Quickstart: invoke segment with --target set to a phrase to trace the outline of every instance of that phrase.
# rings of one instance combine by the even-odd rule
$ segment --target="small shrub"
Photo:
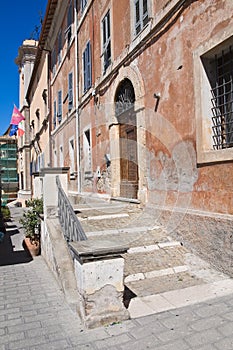
[[[11,216],[10,211],[8,207],[2,207],[1,209],[3,220],[5,221],[9,219],[10,219]]]
[[[30,238],[31,242],[35,243],[40,241],[40,220],[41,222],[39,215],[44,213],[43,212],[43,199],[41,199],[35,198],[37,199],[32,199],[27,201],[27,205],[25,205],[29,208],[28,210],[24,212],[23,216],[20,220],[20,222],[24,228],[25,230],[25,237],[26,237]]]

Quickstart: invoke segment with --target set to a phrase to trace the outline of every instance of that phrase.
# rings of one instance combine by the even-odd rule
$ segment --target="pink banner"
[[[10,124],[17,125],[23,120],[25,120],[25,118],[16,107],[15,105],[13,111],[12,115],[11,122]]]

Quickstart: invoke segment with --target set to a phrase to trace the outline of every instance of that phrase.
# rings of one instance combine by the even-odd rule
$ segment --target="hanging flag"
[[[14,125],[18,125],[20,121],[21,122],[23,120],[25,120],[25,118],[16,107],[17,106],[14,106],[12,115],[11,119],[11,123],[9,124]]]
[[[17,133],[18,137],[20,137],[24,135],[25,131],[25,123],[23,119],[20,123],[19,121],[18,128],[18,132]]]
[[[15,135],[16,136],[18,128],[18,125],[13,125],[15,124],[11,125],[11,130],[10,128],[9,136],[14,136]]]

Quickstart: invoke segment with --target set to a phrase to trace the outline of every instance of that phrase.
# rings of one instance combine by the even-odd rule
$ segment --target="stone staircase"
[[[154,219],[152,212],[141,208],[135,204],[123,202],[96,200],[91,200],[88,197],[88,202],[84,202],[74,205],[74,209],[89,240],[99,240],[107,238],[113,242],[130,247],[125,255],[124,253],[125,265],[124,277],[125,293],[124,302],[130,313],[131,317],[136,317],[156,312],[155,309],[160,311],[175,306],[171,303],[166,303],[163,309],[157,307],[149,308],[145,298],[149,298],[150,302],[153,297],[161,298],[155,303],[161,302],[162,298],[169,292],[178,294],[181,290],[191,294],[195,292],[195,288],[206,286],[206,288],[217,281],[229,281],[227,276],[215,270],[207,263],[188,250],[182,243],[175,240],[167,234],[166,230]]]

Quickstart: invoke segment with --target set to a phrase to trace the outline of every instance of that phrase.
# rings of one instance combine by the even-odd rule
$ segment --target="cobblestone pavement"
[[[92,330],[88,330],[83,327],[78,316],[69,307],[54,277],[41,256],[31,259],[22,248],[22,231],[13,225],[17,223],[17,218],[20,214],[20,210],[15,210],[14,215],[16,220],[8,232],[0,249],[0,350],[48,350],[52,349],[103,350],[143,350],[147,349],[166,350],[233,350],[233,291],[224,296],[215,298],[201,303],[197,301],[193,305],[157,313],[149,316],[136,318],[116,324],[108,325]]]
[[[136,350],[154,349],[161,350],[184,350],[188,349],[203,350],[233,350],[233,294],[207,302],[132,320],[91,330],[87,330],[83,328],[78,317],[68,306],[53,276],[47,267],[42,257],[36,257],[32,262],[1,266],[0,271],[1,280],[0,301],[0,350],[49,350],[53,349],[102,350]]]

